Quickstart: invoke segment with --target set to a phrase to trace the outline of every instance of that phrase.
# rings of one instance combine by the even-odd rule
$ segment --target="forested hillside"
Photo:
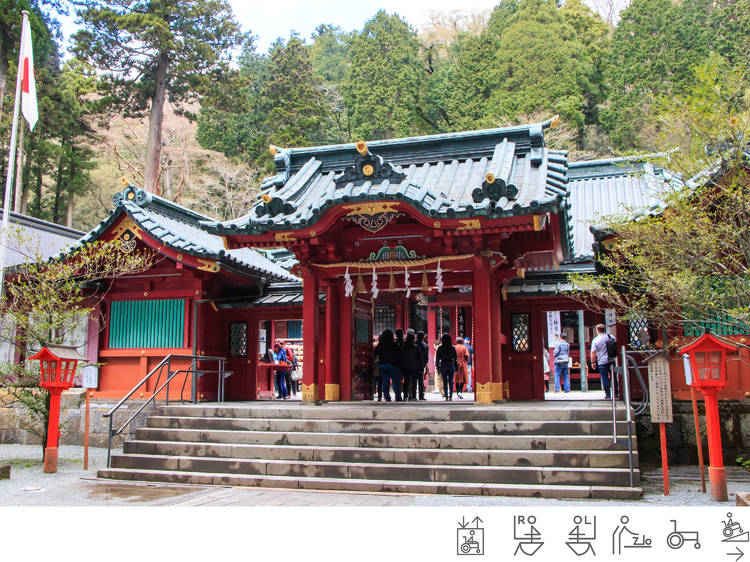
[[[412,29],[399,15],[379,11],[351,32],[322,21],[309,41],[294,34],[277,40],[267,52],[259,52],[250,34],[243,33],[224,1],[171,0],[163,11],[131,11],[144,2],[0,0],[0,139],[3,179],[5,174],[21,8],[31,8],[41,122],[24,138],[22,196],[16,208],[32,215],[86,229],[105,215],[122,174],[153,191],[222,218],[241,215],[252,201],[258,178],[271,169],[268,145],[299,146],[472,129],[541,120],[559,113],[564,124],[553,132],[551,144],[571,150],[571,159],[653,150],[659,133],[658,115],[666,100],[691,92],[697,82],[696,66],[722,73],[750,68],[750,3],[745,0],[635,0],[615,18],[602,3],[597,13],[580,0],[503,0],[491,12],[435,14],[421,30]],[[79,9],[83,23],[64,62],[57,18],[62,9]]]

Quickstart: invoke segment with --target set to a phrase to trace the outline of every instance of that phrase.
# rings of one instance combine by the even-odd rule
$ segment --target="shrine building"
[[[430,345],[444,333],[473,339],[475,402],[544,399],[543,349],[552,347],[557,333],[569,333],[573,359],[572,376],[584,385],[598,383],[598,373],[588,373],[584,361],[595,324],[605,322],[621,344],[637,349],[650,328],[645,318],[642,325],[626,325],[587,310],[570,296],[569,272],[595,272],[593,221],[628,206],[654,207],[669,182],[676,181],[669,173],[636,158],[568,163],[567,152],[548,148],[544,133],[556,120],[522,126],[316,147],[274,148],[276,175],[262,182],[260,196],[243,218],[222,222],[128,185],[116,198],[111,215],[82,240],[122,238],[127,248],[152,248],[160,256],[147,272],[114,280],[96,317],[91,320],[87,356],[102,363],[96,398],[120,398],[169,354],[226,357],[225,400],[255,400],[273,397],[272,368],[263,360],[269,344],[278,338],[287,340],[303,363],[302,396],[304,402],[370,400],[373,392],[373,341],[384,328],[424,330]],[[218,380],[206,375],[196,382],[190,397],[195,400],[216,400]],[[730,370],[729,398],[750,385],[750,373]],[[672,381],[675,397],[690,391],[675,368]]]

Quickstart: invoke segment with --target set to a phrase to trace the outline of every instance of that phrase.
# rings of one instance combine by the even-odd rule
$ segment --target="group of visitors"
[[[290,346],[287,346],[283,340],[279,339],[274,341],[272,350],[268,350],[270,362],[287,367],[275,370],[274,383],[277,399],[289,399],[290,396],[296,396],[298,390],[299,378],[295,375],[299,368],[297,360]]]
[[[429,348],[423,331],[415,332],[410,329],[405,332],[399,329],[394,332],[387,328],[381,334],[375,344],[377,400],[391,401],[390,389],[392,384],[396,401],[425,401],[425,379],[429,373]],[[454,347],[449,334],[443,334],[441,340],[435,342],[436,384],[446,401],[451,401],[455,390],[457,398],[461,399],[464,386],[470,379],[470,368],[473,351],[467,338],[466,346],[463,338],[458,338]]]
[[[613,385],[615,394],[618,395],[618,382],[616,377],[612,378],[612,366],[616,359],[616,351],[617,347],[616,340],[610,335],[606,333],[606,327],[603,323],[596,326],[597,335],[591,343],[590,361],[592,370],[598,371],[600,376],[601,384],[606,399],[611,399],[611,391]],[[561,380],[564,393],[570,392],[570,378],[569,373],[570,345],[567,341],[567,334],[560,334],[553,352],[555,372],[554,377],[554,392],[561,392]],[[545,347],[544,351],[545,369],[545,384],[549,385],[549,355]]]

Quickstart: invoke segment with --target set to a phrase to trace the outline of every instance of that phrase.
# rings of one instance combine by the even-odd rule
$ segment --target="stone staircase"
[[[111,469],[99,470],[99,478],[164,482],[302,489],[444,494],[497,495],[559,498],[600,498],[639,499],[642,493],[634,433],[634,487],[630,487],[626,422],[618,421],[618,442],[613,444],[611,406],[606,402],[512,403],[494,406],[442,404],[329,404],[322,406],[271,403],[165,406],[147,420],[147,427],[136,429],[135,440],[124,443],[123,454],[112,455]],[[625,420],[625,407],[619,406],[618,420]]]

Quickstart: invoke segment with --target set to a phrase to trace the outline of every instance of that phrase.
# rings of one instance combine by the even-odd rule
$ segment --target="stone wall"
[[[83,389],[75,388],[63,393],[61,399],[61,412],[60,416],[61,430],[60,445],[83,445],[85,425],[85,395]],[[0,443],[37,444],[41,445],[41,437],[26,429],[28,417],[26,411],[18,404],[7,407],[0,407]],[[99,400],[90,402],[90,427],[89,442],[91,446],[106,447],[109,420],[103,416],[115,405],[117,401]],[[153,405],[148,405],[129,425],[120,436],[113,438],[113,448],[121,448],[123,440],[133,439],[135,430],[146,425],[146,418],[154,413]],[[142,405],[143,401],[134,401],[120,408],[114,417],[114,428],[119,427]]]
[[[722,442],[725,466],[736,465],[735,459],[739,456],[750,457],[750,400],[727,400],[719,402],[719,413],[722,430]],[[669,464],[698,464],[698,456],[692,406],[691,401],[673,401],[673,423],[665,425],[667,440],[668,458]],[[651,423],[649,409],[636,419],[639,455],[640,461],[647,463],[661,463],[659,425]],[[707,467],[709,462],[704,404],[699,398],[698,407],[703,449],[704,461]]]

